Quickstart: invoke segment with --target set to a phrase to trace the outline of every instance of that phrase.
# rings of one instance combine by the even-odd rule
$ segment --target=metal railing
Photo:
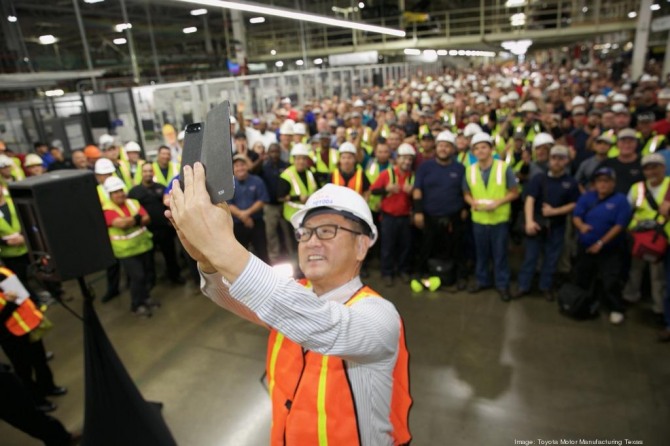
[[[309,52],[321,51],[325,54],[329,48],[349,47],[353,50],[364,45],[435,38],[449,39],[466,36],[488,36],[516,34],[522,35],[528,31],[547,30],[559,30],[574,27],[591,28],[615,22],[636,23],[627,14],[639,8],[639,1],[633,0],[590,1],[586,0],[565,0],[527,1],[523,6],[507,8],[504,0],[498,0],[495,5],[483,1],[475,7],[450,10],[431,13],[429,19],[423,22],[410,22],[402,16],[370,20],[365,23],[406,30],[406,38],[401,38],[312,24],[305,24],[305,46]],[[283,53],[294,53],[301,46],[300,37],[294,22],[286,20],[274,20],[262,25],[255,25],[247,40],[249,57],[269,57],[270,51],[275,50],[279,57]],[[516,14],[517,21],[511,21]]]

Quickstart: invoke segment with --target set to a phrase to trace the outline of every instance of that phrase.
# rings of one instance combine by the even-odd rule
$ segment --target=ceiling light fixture
[[[343,20],[320,15],[304,13],[282,8],[267,7],[262,5],[221,0],[176,0],[180,2],[220,8],[237,10],[264,15],[309,22],[325,25],[353,29],[370,32],[391,35],[398,37],[406,37],[406,31]]]
[[[277,54],[277,51],[274,49],[273,48],[270,52],[270,54],[274,56],[275,55]]]
[[[190,14],[193,16],[205,15],[209,12],[206,9],[202,8],[200,9],[195,9],[190,11]]]
[[[315,59],[313,63],[316,65],[321,65],[323,63],[323,59],[322,58],[319,58]]]
[[[276,67],[281,68],[282,68],[284,64],[283,61],[278,61],[275,63]]]
[[[637,12],[635,11],[631,11],[627,14],[628,18],[633,19],[637,17]]]
[[[132,24],[130,23],[121,23],[115,25],[114,28],[116,32],[122,32],[128,29],[130,29],[132,28]]]
[[[412,48],[407,48],[404,50],[404,54],[407,55],[417,56],[421,54],[421,50]]]
[[[183,28],[183,33],[185,34],[189,34],[197,32],[197,27],[185,27],[187,28]]]
[[[43,45],[47,45],[56,43],[59,40],[52,35],[43,35],[39,37],[39,43]]]
[[[84,3],[91,4],[100,3],[98,2],[102,2],[105,0],[84,0]]]
[[[45,96],[50,97],[55,97],[62,96],[64,95],[64,91],[61,89],[56,89],[52,90],[47,90],[44,92]]]
[[[660,4],[652,4],[650,7],[650,8],[652,11],[656,11],[660,10],[661,7]]]
[[[13,15],[9,15],[7,18],[8,21],[13,23],[16,22],[17,22],[17,17]]]
[[[252,24],[257,24],[264,23],[265,21],[265,17],[252,17],[254,18],[250,18],[249,21]]]
[[[123,45],[127,43],[127,40],[124,38],[115,38],[114,40],[113,38],[113,43],[117,45]]]
[[[297,66],[302,66],[304,65],[304,61],[302,60],[297,60],[296,63]]]

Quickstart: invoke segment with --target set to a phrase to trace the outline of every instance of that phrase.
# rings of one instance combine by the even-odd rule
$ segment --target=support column
[[[80,34],[82,40],[82,44],[84,51],[85,58],[88,70],[93,70],[93,66],[91,58],[86,34],[78,3],[78,0],[73,0],[73,4]],[[91,80],[93,88],[93,91],[97,91],[97,82],[95,76],[91,76]]]
[[[651,8],[652,0],[641,0],[637,20],[636,32],[633,51],[631,76],[633,81],[637,81],[643,72],[646,57],[649,33],[651,18]]]
[[[665,79],[669,72],[670,74],[670,33],[669,31],[668,36],[666,42],[666,46],[665,55],[662,74],[663,74],[663,76],[662,80],[666,80]]]
[[[247,46],[246,35],[246,31],[244,21],[244,17],[241,11],[235,10],[230,10],[233,33],[233,40],[235,51],[235,58],[240,67],[240,75],[247,75],[247,57],[246,50]]]
[[[135,84],[140,84],[140,77],[136,54],[134,46],[134,42],[131,28],[126,28],[125,33],[130,54],[132,73],[133,71],[133,80]],[[128,17],[125,2],[125,0],[121,0],[120,2],[124,23],[130,23]]]
[[[158,83],[162,83],[162,79],[159,61],[158,58],[152,21],[151,18],[149,2],[146,0],[145,3],[145,10],[149,31],[150,41],[152,52],[152,57],[154,66],[155,74]],[[72,1],[78,1],[74,0]]]
[[[208,13],[203,16],[203,32],[205,43],[205,52],[210,55],[214,53],[211,37],[208,21]]]

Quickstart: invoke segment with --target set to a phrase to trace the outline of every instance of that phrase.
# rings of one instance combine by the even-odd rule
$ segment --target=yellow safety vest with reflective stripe
[[[291,186],[291,191],[290,195],[298,197],[301,196],[311,196],[318,188],[315,178],[311,171],[307,170],[305,172],[307,179],[307,185],[304,184],[294,165],[287,167],[280,175],[280,178],[286,180]],[[304,208],[304,204],[299,201],[290,201],[290,200],[283,203],[283,217],[290,222],[291,217],[299,210]]]
[[[153,249],[152,235],[145,226],[134,226],[130,228],[124,229],[108,226],[108,232],[115,257],[120,259],[130,257],[144,253]],[[138,214],[140,210],[140,206],[139,201],[127,198],[126,205],[132,217]],[[116,212],[122,218],[126,217],[125,213],[113,202],[108,201],[102,209],[109,210]]]
[[[377,160],[373,157],[368,164],[365,170],[366,175],[371,185],[375,182],[381,173],[381,169],[379,164]],[[368,201],[368,205],[370,209],[374,212],[378,212],[380,209],[382,198],[382,196],[378,195],[370,194]],[[389,161],[387,168],[384,170],[392,170],[393,165]]]
[[[488,181],[488,184],[484,184],[483,178],[478,163],[471,165],[466,173],[466,179],[473,199],[480,201],[488,200],[490,201],[503,199],[507,193],[508,187],[506,180],[506,170],[508,167],[502,160],[494,160],[491,169]],[[472,210],[472,218],[473,222],[484,225],[492,225],[509,222],[511,212],[511,203],[505,203],[494,210],[490,212]]]
[[[119,170],[121,173],[121,178],[125,185],[127,190],[129,190],[134,186],[133,177],[131,173],[129,163],[126,161],[120,160],[118,166]]]
[[[371,156],[373,151],[373,147],[371,143],[373,130],[367,126],[363,126],[363,132],[361,136],[361,146],[367,153],[367,154]],[[351,133],[355,130],[352,128],[346,128],[347,141],[350,139]]]
[[[418,136],[419,140],[423,139],[424,136],[432,133],[429,126],[425,124],[421,126],[420,125]]]
[[[456,117],[456,113],[454,112],[450,112],[446,110],[442,110],[441,112],[441,116],[444,124],[446,124],[451,131],[455,130],[457,126]]]
[[[167,187],[169,183],[174,177],[178,175],[179,171],[179,165],[173,162],[169,162],[167,176],[164,176],[162,172],[160,167],[157,162],[153,162],[152,165],[154,173],[154,182],[161,184]]]
[[[631,194],[634,205],[633,214],[629,227],[631,230],[638,226],[642,221],[651,221],[655,219],[659,224],[666,224],[666,219],[661,215],[657,215],[657,211],[653,210],[646,197],[645,190],[648,185],[643,181],[635,184],[631,187]],[[654,197],[658,206],[663,202],[670,185],[670,177],[665,177],[658,191]],[[669,238],[670,236],[670,225],[664,225],[664,231]]]
[[[142,169],[146,161],[141,159],[139,160],[138,160],[136,169],[134,174],[132,174],[132,170],[129,171],[131,171],[132,179],[133,186],[141,184],[142,180]],[[128,164],[130,170],[130,164]]]
[[[379,135],[381,137],[385,139],[390,135],[390,127],[386,124],[384,124],[381,129]]]
[[[15,181],[19,181],[25,179],[25,173],[23,169],[21,164],[21,160],[18,158],[10,156],[9,158],[11,159],[13,163],[11,167],[11,175],[14,177]]]
[[[0,219],[0,237],[6,237],[12,235],[21,233],[21,225],[12,199],[6,194],[5,199],[10,212],[11,220],[11,226],[4,215]],[[0,257],[5,258],[11,258],[21,256],[28,252],[26,244],[25,243],[17,246],[12,246],[6,245],[0,246]]]
[[[642,156],[655,153],[657,151],[658,147],[662,145],[665,139],[665,135],[655,135],[648,139],[645,145],[642,150]]]
[[[338,166],[339,158],[339,154],[338,150],[334,149],[329,149],[329,165],[326,165],[323,161],[319,150],[315,152],[313,160],[314,164],[314,168],[317,173],[331,173],[337,170]]]

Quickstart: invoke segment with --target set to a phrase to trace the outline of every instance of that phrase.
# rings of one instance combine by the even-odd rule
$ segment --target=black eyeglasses
[[[358,235],[363,235],[363,233],[349,229],[348,228],[333,224],[326,224],[313,228],[301,227],[295,230],[295,237],[298,242],[305,242],[309,241],[314,233],[315,233],[319,240],[329,240],[335,238],[339,229]]]

